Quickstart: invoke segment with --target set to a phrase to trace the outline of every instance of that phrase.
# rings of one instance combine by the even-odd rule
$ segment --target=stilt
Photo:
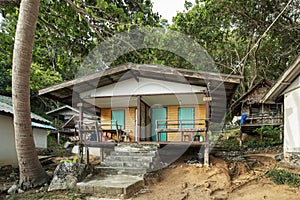
[[[209,160],[210,144],[208,132],[209,130],[209,124],[211,119],[210,102],[212,101],[212,97],[210,97],[209,90],[209,83],[207,87],[206,95],[205,100],[204,98],[206,105],[206,112],[205,129],[205,139],[204,160],[204,164],[205,166],[209,166]]]
[[[242,141],[243,139],[242,134],[242,130],[240,125],[240,137],[239,146],[242,147]]]
[[[87,146],[85,148],[85,164],[88,165],[89,165],[89,150]]]
[[[204,146],[205,147],[204,152],[204,164],[205,166],[209,166],[209,152],[210,150],[209,137],[208,133],[209,129],[208,131],[209,125],[209,121],[210,120],[206,119],[206,124],[205,122],[206,126],[205,137],[205,142],[206,142]]]

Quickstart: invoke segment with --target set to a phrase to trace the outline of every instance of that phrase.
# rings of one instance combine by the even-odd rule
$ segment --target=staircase
[[[121,143],[117,145],[119,146],[115,146],[114,150],[110,153],[96,170],[103,174],[108,174],[112,175],[115,174],[138,175],[142,175],[148,172],[155,171],[161,167],[159,158],[158,153],[158,145],[144,145],[133,143]]]

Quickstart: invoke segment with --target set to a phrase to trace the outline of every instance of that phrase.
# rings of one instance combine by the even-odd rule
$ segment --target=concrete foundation
[[[81,193],[94,193],[101,194],[109,196],[116,196],[121,195],[125,197],[129,197],[139,190],[144,186],[144,180],[143,178],[138,176],[122,175],[109,175],[103,176],[97,175],[99,176],[94,176],[81,182],[77,183],[77,187]]]

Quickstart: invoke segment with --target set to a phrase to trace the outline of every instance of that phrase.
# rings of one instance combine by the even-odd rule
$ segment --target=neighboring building
[[[63,123],[61,125],[65,124],[67,121],[71,119],[74,115],[78,115],[80,111],[68,105],[66,105],[52,110],[48,112],[46,112],[46,114],[52,117],[56,122],[54,123],[58,123],[55,125],[59,126],[59,123]]]
[[[13,114],[12,101],[10,97],[2,96],[0,94],[0,132],[1,136],[0,153],[0,165],[4,165],[8,164],[16,167],[18,164],[15,146],[15,142],[13,122]],[[47,136],[48,130],[52,130],[54,129],[50,124],[51,122],[31,112],[32,126],[35,145],[38,148],[47,148]]]
[[[69,105],[77,101],[83,104],[82,108],[94,106],[100,118],[99,125],[101,132],[109,132],[108,135],[118,133],[125,133],[129,137],[131,142],[155,143],[162,144],[188,142],[193,142],[192,136],[199,133],[206,137],[206,126],[208,121],[217,122],[222,122],[227,107],[236,89],[240,83],[241,77],[228,75],[173,68],[162,66],[131,64],[126,64],[117,67],[83,77],[64,83],[40,90],[39,94],[52,98]],[[205,145],[206,138],[201,143]],[[197,140],[197,145],[201,144]]]
[[[247,115],[246,121],[241,125],[241,129],[243,133],[250,133],[255,129],[264,125],[271,125],[278,126],[282,124],[282,103],[275,102],[271,102],[261,103],[261,99],[270,88],[271,88],[272,84],[271,82],[265,79],[263,79],[253,86],[249,91],[244,94],[237,100],[231,105],[231,112],[232,116],[240,116],[243,114]]]
[[[299,105],[300,99],[300,54],[290,65],[289,68],[285,71],[274,85],[270,89],[261,100],[262,103],[283,103],[284,105],[284,148],[284,152],[286,159],[292,155],[298,155],[298,160],[300,157],[300,103]]]
[[[59,144],[61,136],[65,138],[65,139],[70,138],[76,138],[73,136],[78,136],[78,132],[76,126],[76,121],[78,121],[79,111],[79,110],[67,105],[60,107],[52,110],[48,112],[45,113],[55,120],[55,126],[57,130],[52,132],[53,134],[57,134],[57,139]],[[88,118],[97,119],[97,117],[92,115],[86,114],[84,112],[83,117]]]

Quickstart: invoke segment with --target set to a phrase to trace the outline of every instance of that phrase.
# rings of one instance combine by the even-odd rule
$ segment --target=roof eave
[[[297,78],[300,73],[300,53],[296,58],[290,65],[289,67],[282,75],[278,80],[270,89],[264,96],[261,100],[262,103],[264,103],[268,101],[274,101],[274,102],[280,98],[283,94],[282,94],[287,87]]]

